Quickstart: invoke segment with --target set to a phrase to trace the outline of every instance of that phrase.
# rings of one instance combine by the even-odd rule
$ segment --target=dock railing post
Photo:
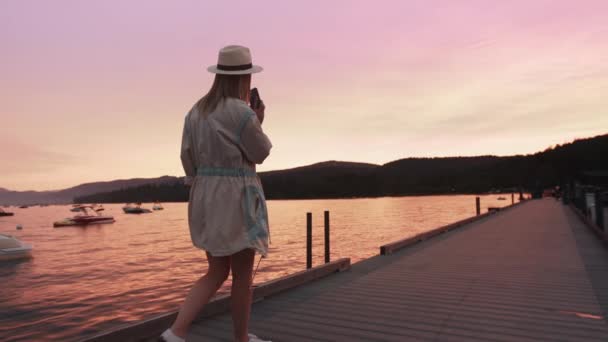
[[[476,215],[479,216],[481,212],[480,201],[480,197],[476,197]]]
[[[310,212],[306,214],[307,220],[306,252],[306,268],[308,269],[312,268],[312,212],[311,214]]]
[[[586,215],[588,214],[586,209],[585,196],[585,195],[578,183],[575,183],[574,188],[574,198],[575,206],[582,212]]]
[[[597,190],[596,190],[594,194],[596,215],[596,222],[599,228],[603,231],[605,230],[604,225],[603,206],[602,195],[601,191]]]
[[[514,203],[514,193],[511,193],[512,206]]]
[[[329,263],[330,261],[330,222],[329,211],[325,210],[327,211],[324,211],[324,231],[325,253],[325,263]]]

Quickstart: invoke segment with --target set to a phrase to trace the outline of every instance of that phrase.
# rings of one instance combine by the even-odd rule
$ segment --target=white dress
[[[228,256],[250,247],[265,256],[268,250],[269,228],[267,211],[265,198],[260,180],[256,173],[255,164],[261,164],[269,154],[272,144],[264,132],[254,111],[243,101],[233,98],[228,98],[219,104],[205,119],[199,112],[195,105],[186,116],[182,137],[181,160],[186,175],[185,182],[191,186],[189,198],[188,217],[190,231],[193,244],[215,256]]]

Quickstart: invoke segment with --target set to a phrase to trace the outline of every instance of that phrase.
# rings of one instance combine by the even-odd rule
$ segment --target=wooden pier
[[[528,201],[509,209],[483,215],[478,219],[447,228],[427,239],[412,240],[391,245],[407,247],[354,264],[350,269],[265,298],[253,305],[250,331],[261,337],[275,341],[450,341],[608,341],[608,250],[571,208],[551,199]],[[194,324],[188,336],[187,341],[232,341],[232,323],[228,313],[203,318]]]

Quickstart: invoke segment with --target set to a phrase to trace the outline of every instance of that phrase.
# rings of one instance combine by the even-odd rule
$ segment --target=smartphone
[[[250,105],[252,109],[256,109],[259,107],[261,100],[257,88],[252,88],[250,94]]]

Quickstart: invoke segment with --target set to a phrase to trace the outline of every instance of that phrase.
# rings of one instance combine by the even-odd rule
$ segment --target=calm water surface
[[[0,341],[74,340],[118,325],[143,319],[178,308],[191,284],[206,271],[205,253],[192,246],[187,225],[187,203],[164,204],[165,210],[143,215],[125,215],[121,209],[122,205],[107,204],[105,213],[115,217],[116,223],[95,226],[52,228],[53,222],[73,215],[69,206],[34,207],[23,209],[12,207],[13,217],[0,217],[0,233],[10,234],[34,246],[33,258],[26,261],[0,263]],[[323,259],[323,210],[331,210],[331,258],[348,257],[355,262],[378,254],[380,245],[475,215],[475,196],[459,195],[360,199],[268,201],[272,242],[269,257],[263,260],[254,281],[258,283],[302,270],[305,266],[305,242],[306,212],[313,212],[313,240],[314,264],[321,264]],[[482,196],[482,213],[490,206],[503,206],[511,203],[510,194],[505,202],[497,200],[498,195]],[[14,230],[17,224],[23,225],[23,230]]]

